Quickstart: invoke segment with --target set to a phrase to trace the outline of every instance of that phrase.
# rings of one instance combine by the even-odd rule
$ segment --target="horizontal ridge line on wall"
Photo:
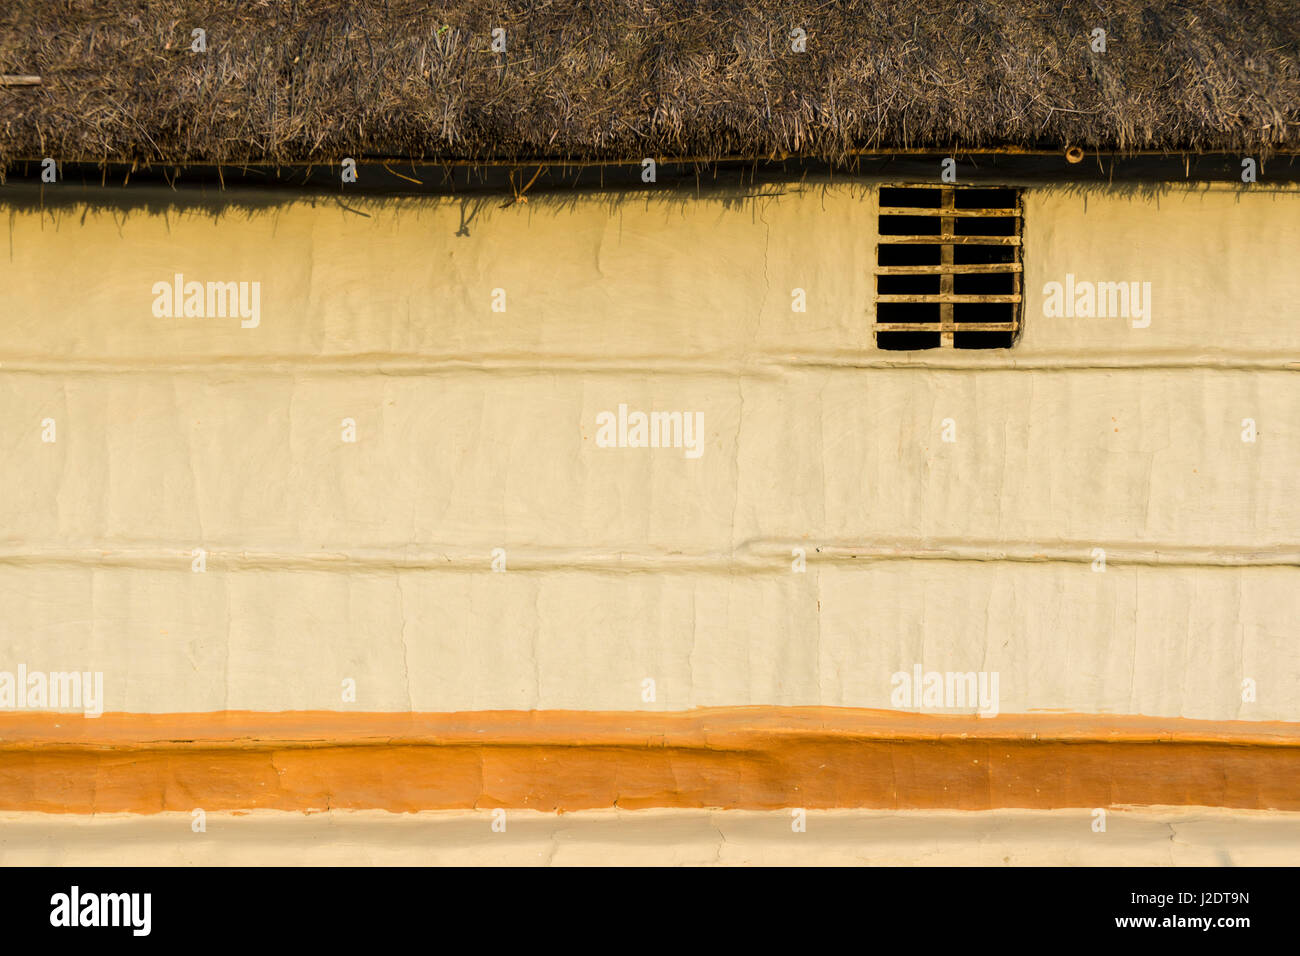
[[[95,717],[50,711],[0,710],[0,753],[34,749],[121,747],[176,750],[208,745],[244,748],[298,746],[454,746],[468,744],[504,747],[547,743],[570,746],[619,742],[651,748],[673,747],[726,750],[720,739],[733,737],[735,751],[748,749],[747,743],[784,738],[811,738],[933,742],[954,741],[1209,743],[1300,748],[1300,721],[1198,718],[1102,712],[1044,711],[1011,712],[992,715],[825,705],[741,704],[672,709],[615,710],[593,709],[491,709],[444,711],[372,710],[230,710],[175,712],[108,711]]]
[[[184,548],[101,542],[94,545],[34,549],[11,544],[0,546],[0,566],[61,566],[86,569],[119,568],[190,571],[195,549],[202,550],[206,573],[225,571],[417,572],[490,573],[494,549],[503,548],[508,572],[584,571],[594,573],[790,573],[790,562],[797,549],[809,565],[839,565],[913,560],[993,563],[1078,564],[1087,569],[1101,557],[1107,567],[1129,566],[1214,569],[1300,567],[1300,545],[1288,544],[1261,547],[1113,544],[1102,541],[1047,544],[972,540],[896,539],[864,543],[766,539],[739,545],[730,552],[626,551],[613,548],[513,547],[506,540],[478,547],[423,545],[418,549],[402,546],[311,552],[278,552],[205,545],[199,540]]]
[[[183,361],[144,358],[51,360],[46,358],[0,358],[0,374],[53,375],[186,374],[349,375],[414,376],[483,371],[553,374],[566,373],[616,374],[627,373],[773,377],[790,370],[825,369],[834,371],[919,369],[957,372],[1046,371],[1050,372],[1191,369],[1234,371],[1300,371],[1300,355],[1289,357],[1272,353],[1134,352],[1108,354],[1052,353],[993,356],[987,349],[972,353],[936,350],[934,355],[866,350],[860,352],[770,353],[683,358],[673,355],[638,355],[615,360],[607,356],[576,356],[511,354],[419,357],[367,354],[331,356],[219,356]]]

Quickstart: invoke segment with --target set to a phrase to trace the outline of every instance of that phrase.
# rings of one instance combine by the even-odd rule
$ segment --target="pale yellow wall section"
[[[204,831],[196,834],[191,813],[62,815],[5,812],[0,815],[0,866],[251,865],[304,866],[352,865],[464,866],[619,865],[926,865],[1291,866],[1300,850],[1300,814],[1208,809],[1153,808],[1109,810],[1105,835],[1092,832],[1092,810],[900,811],[829,810],[808,812],[806,832],[792,832],[790,811],[598,810],[554,814],[511,810],[504,832],[494,831],[492,811],[428,811],[414,814],[367,811],[207,813]]]
[[[499,200],[292,201],[263,208],[153,212],[97,206],[10,213],[0,250],[0,589],[5,609],[0,668],[103,669],[111,711],[340,708],[340,679],[358,679],[358,709],[665,708],[734,704],[889,705],[889,675],[898,669],[999,670],[1002,711],[1066,710],[1230,719],[1300,720],[1300,495],[1296,494],[1300,415],[1300,193],[1211,189],[1025,191],[1026,332],[1011,352],[875,351],[870,333],[876,192],[864,186],[818,185],[766,197],[680,201],[567,197],[499,210]],[[191,280],[261,281],[261,325],[242,330],[237,319],[154,319],[151,287],[179,271]],[[705,452],[596,448],[596,415],[623,402],[635,409],[703,412]],[[1152,282],[1153,322],[1043,317],[1041,287],[1069,273],[1082,280]],[[190,573],[192,548],[208,550],[206,574]],[[807,550],[807,574],[791,572],[791,548]],[[488,571],[495,547],[507,550],[507,573]],[[792,288],[807,290],[808,312],[790,311]],[[356,419],[358,442],[341,442],[341,419]],[[1258,701],[1242,703],[1242,679],[1259,681]],[[57,443],[40,441],[45,417],[57,420]],[[1241,419],[1255,419],[1259,440],[1241,441]],[[656,678],[657,701],[641,701],[642,678]],[[507,312],[490,311],[494,288],[506,289]],[[939,440],[944,418],[955,420],[957,442]],[[1105,574],[1091,570],[1095,547],[1109,556]]]

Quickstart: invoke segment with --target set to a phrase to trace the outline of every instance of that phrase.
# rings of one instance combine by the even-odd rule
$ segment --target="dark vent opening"
[[[882,236],[896,235],[901,236],[922,235],[938,237],[940,230],[940,219],[936,216],[891,215],[881,217],[879,232]]]
[[[878,306],[877,321],[884,324],[901,323],[913,324],[918,323],[932,323],[940,321],[940,306],[936,304],[922,304],[916,305],[892,303],[882,303]]]
[[[959,332],[954,335],[954,347],[969,349],[1003,349],[1010,348],[1014,341],[1014,334],[1009,332]]]
[[[878,264],[884,266],[908,266],[919,265],[936,266],[940,264],[942,250],[936,245],[929,244],[907,245],[887,245],[882,243],[878,248]]]
[[[1010,217],[970,217],[955,219],[956,234],[963,236],[1012,236],[1017,234],[1017,220]]]
[[[955,198],[954,207],[960,209],[1017,208],[1019,203],[1018,190],[1003,188],[954,188]]]
[[[1020,246],[1022,221],[1018,190],[1006,188],[939,186],[884,187],[880,190],[876,273],[875,340],[880,349],[909,350],[936,348],[1010,348],[1019,334],[1022,295]]]
[[[1016,277],[1009,273],[981,274],[960,274],[953,277],[953,292],[958,295],[1013,295],[1016,289]],[[933,277],[936,292],[938,288],[938,277]],[[955,305],[955,311],[962,307]],[[885,291],[879,287],[877,291]]]
[[[939,347],[940,343],[940,337],[938,333],[881,332],[877,334],[877,345],[879,349],[905,351],[929,349]]]
[[[940,277],[931,275],[886,275],[877,277],[877,292],[883,294],[938,294],[940,287]]]
[[[895,207],[926,207],[939,208],[940,196],[933,188],[925,187],[912,188],[902,187],[885,187],[880,190],[880,204],[882,208],[886,206]]]
[[[1004,321],[1006,317],[1006,305],[999,303],[972,302],[953,305],[953,320],[957,323],[993,323]]]
[[[1012,263],[1017,261],[1016,251],[1014,247],[992,245],[988,246],[973,244],[964,244],[953,247],[953,261],[957,264],[971,264]]]

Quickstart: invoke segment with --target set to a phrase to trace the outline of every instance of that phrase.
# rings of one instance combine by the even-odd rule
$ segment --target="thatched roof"
[[[1122,0],[1029,0],[1025,2],[788,2],[784,0],[525,0],[518,2],[379,0],[8,0],[0,5],[0,74],[40,75],[39,86],[0,86],[0,164],[49,155],[64,161],[337,163],[341,157],[396,157],[441,161],[761,157],[785,154],[841,161],[856,151],[937,148],[967,151],[1006,148],[1265,152],[1300,148],[1300,25],[1295,0],[1199,0],[1146,4]],[[190,52],[194,28],[206,30],[207,53]],[[807,52],[790,50],[795,26],[807,31]],[[506,29],[506,53],[490,50],[494,27]],[[1089,48],[1093,29],[1106,30],[1106,53]]]

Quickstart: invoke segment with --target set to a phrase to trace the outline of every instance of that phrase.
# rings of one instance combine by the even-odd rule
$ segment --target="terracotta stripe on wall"
[[[674,712],[472,712],[439,714],[309,712],[75,715],[25,712],[0,715],[0,810],[88,813],[193,810],[370,808],[402,811],[499,807],[565,811],[603,807],[981,809],[1183,805],[1300,810],[1300,724],[1087,715],[936,716],[843,708],[740,707]]]

